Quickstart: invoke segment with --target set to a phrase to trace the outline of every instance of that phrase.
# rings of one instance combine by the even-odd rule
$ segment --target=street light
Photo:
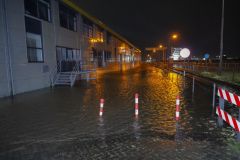
[[[160,51],[161,49],[162,51],[162,57],[164,65],[166,61],[166,55],[165,50],[168,48],[161,44],[159,46]]]
[[[168,53],[169,55],[167,56],[171,56],[172,45],[171,42],[173,41],[177,41],[175,40],[179,39],[179,34],[177,33],[174,33],[170,34],[170,35],[168,39]]]
[[[178,38],[178,34],[172,34],[171,38],[174,40],[176,40]]]

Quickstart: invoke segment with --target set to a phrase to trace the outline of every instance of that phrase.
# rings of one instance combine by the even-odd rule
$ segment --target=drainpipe
[[[8,81],[8,87],[10,91],[10,96],[12,96],[13,98],[14,92],[14,88],[13,73],[11,57],[11,51],[9,43],[10,43],[8,24],[7,21],[8,17],[6,9],[6,0],[4,0],[2,1],[3,11],[3,21],[5,28],[5,37],[6,35],[5,42],[6,42],[5,51],[6,68]]]

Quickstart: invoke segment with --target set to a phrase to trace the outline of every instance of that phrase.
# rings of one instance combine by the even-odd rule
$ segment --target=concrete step
[[[58,79],[55,81],[61,81],[70,82],[70,79]]]
[[[60,75],[62,74],[58,75],[60,77],[70,77],[72,75]]]
[[[56,82],[55,85],[71,85],[70,81],[69,83],[64,82],[66,83],[60,82]]]
[[[59,77],[58,79],[64,80],[68,80],[69,82],[70,78],[71,77]]]

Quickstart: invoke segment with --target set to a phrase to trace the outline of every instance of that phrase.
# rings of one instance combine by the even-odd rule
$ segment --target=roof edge
[[[141,52],[141,50],[136,47],[122,36],[114,31],[106,25],[103,22],[91,15],[81,8],[76,4],[70,0],[62,0],[62,2],[63,2],[81,14],[89,19],[94,23],[98,25],[115,36],[122,41],[126,43],[132,47],[136,49]]]

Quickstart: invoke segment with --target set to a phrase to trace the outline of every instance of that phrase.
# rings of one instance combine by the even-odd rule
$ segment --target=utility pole
[[[222,0],[222,10],[221,25],[221,33],[220,48],[220,55],[219,59],[220,57],[219,68],[219,73],[221,76],[222,70],[222,63],[223,59],[222,61],[223,57],[223,38],[224,34],[223,36],[224,32],[224,0]]]

